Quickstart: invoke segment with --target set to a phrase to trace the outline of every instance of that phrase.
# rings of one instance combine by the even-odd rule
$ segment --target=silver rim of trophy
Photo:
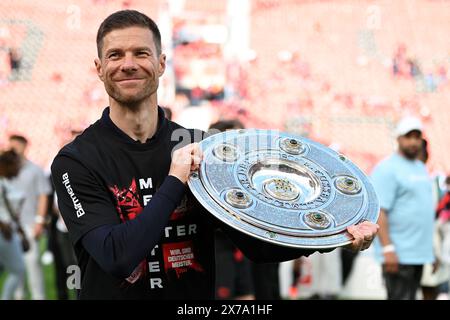
[[[205,208],[218,219],[232,227],[255,238],[281,246],[296,248],[332,248],[351,244],[352,238],[346,230],[348,226],[367,220],[376,223],[379,213],[379,203],[372,184],[361,170],[346,157],[327,147],[303,137],[274,130],[240,129],[212,135],[200,142],[204,157],[198,170],[192,173],[188,181],[188,185],[194,195]]]

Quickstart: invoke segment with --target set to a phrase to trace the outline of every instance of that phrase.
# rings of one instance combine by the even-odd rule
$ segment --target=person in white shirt
[[[17,232],[17,227],[11,215],[10,209],[16,209],[23,198],[22,194],[16,191],[10,186],[9,179],[17,175],[19,170],[19,163],[20,159],[18,155],[12,151],[6,151],[0,154],[0,264],[8,274],[2,288],[0,300],[7,300],[12,299],[15,291],[24,279],[25,273],[25,266],[20,238]]]
[[[12,185],[26,195],[23,205],[20,211],[20,218],[24,227],[25,232],[30,240],[30,250],[25,254],[25,258],[28,280],[28,286],[33,300],[41,300],[45,299],[45,293],[44,280],[38,242],[45,229],[45,225],[47,209],[48,196],[51,192],[50,182],[46,177],[43,170],[25,157],[25,153],[28,142],[27,139],[19,135],[14,135],[9,138],[10,148],[14,150],[21,158],[21,166],[18,176],[12,179]],[[17,298],[23,298],[23,285],[18,292]]]

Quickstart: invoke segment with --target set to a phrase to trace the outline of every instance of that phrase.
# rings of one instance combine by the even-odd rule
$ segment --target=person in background
[[[436,300],[441,286],[449,280],[449,273],[446,267],[441,263],[442,243],[442,234],[438,220],[435,224],[435,229],[433,237],[433,244],[435,259],[434,263],[425,264],[424,267],[421,280],[421,288],[424,301],[425,300]],[[421,151],[418,158],[421,161],[425,164],[427,163],[429,156],[428,147],[428,143],[426,139],[422,138],[422,144]],[[435,199],[434,203],[437,203],[439,191],[434,190],[433,194]],[[433,184],[434,189],[438,188],[438,183]],[[436,205],[432,206],[436,208]]]
[[[215,233],[216,280],[216,299],[221,300],[227,299],[244,300],[255,300],[254,287],[254,279],[252,273],[253,264],[233,243],[222,230],[218,229]],[[226,121],[219,121],[211,125],[209,129],[222,132],[235,129],[244,129],[243,124],[237,120],[228,120]]]
[[[344,288],[347,283],[347,282],[352,271],[357,257],[358,256],[358,252],[354,252],[349,250],[340,250],[341,268],[342,288]]]
[[[433,245],[433,231],[434,217],[432,183],[425,166],[418,158],[421,152],[422,140],[422,124],[417,118],[404,118],[398,124],[396,131],[398,146],[398,151],[377,165],[372,174],[372,181],[379,198],[381,210],[378,222],[380,226],[375,248],[377,258],[382,264],[382,270],[387,290],[387,296],[389,300],[414,300],[421,281],[423,265],[434,262]]]
[[[442,245],[441,258],[442,268],[445,268],[450,275],[450,176],[447,176],[445,180],[445,193],[441,198],[437,206],[437,214],[438,218],[437,222],[440,235],[442,239]],[[449,298],[449,280],[439,288],[439,294],[437,299],[448,300]]]
[[[20,239],[17,230],[17,226],[11,214],[11,209],[17,209],[18,205],[23,199],[24,195],[11,187],[9,180],[18,174],[20,166],[20,158],[15,152],[11,151],[0,152],[0,264],[7,273],[0,298],[2,300],[8,300],[13,299],[15,291],[23,281],[25,274],[25,264],[23,256],[23,251]]]
[[[18,175],[11,181],[12,186],[24,193],[26,197],[20,212],[20,218],[23,224],[25,233],[30,241],[30,249],[25,255],[25,260],[27,272],[28,286],[33,300],[41,300],[45,299],[45,292],[43,271],[40,259],[40,255],[39,240],[45,230],[47,207],[47,198],[51,191],[51,186],[42,169],[37,165],[27,159],[25,154],[28,143],[27,139],[20,135],[13,135],[9,137],[9,147],[15,151],[20,157],[20,170]],[[17,298],[24,299],[24,285],[19,288]]]
[[[57,196],[53,189],[52,193],[48,198],[48,215],[50,218],[50,222],[48,226],[48,248],[52,253],[54,258],[55,274],[55,278],[58,300],[67,300],[70,298],[67,283],[68,272],[68,267],[77,264],[75,254],[70,241],[67,228],[61,216],[57,203]],[[73,127],[66,131],[61,140],[62,140],[61,147],[72,141],[77,136],[82,133],[81,129]],[[51,182],[51,174],[49,178]]]

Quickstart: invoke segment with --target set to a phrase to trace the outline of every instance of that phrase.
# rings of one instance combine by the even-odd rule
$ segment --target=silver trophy
[[[302,137],[273,130],[243,129],[229,131],[212,135],[200,142],[204,157],[198,171],[192,173],[187,183],[193,194],[206,209],[217,218],[232,227],[251,236],[277,245],[296,248],[332,248],[351,244],[352,236],[347,233],[346,227],[365,221],[377,222],[379,212],[379,203],[373,187],[363,172],[346,157],[323,145]]]

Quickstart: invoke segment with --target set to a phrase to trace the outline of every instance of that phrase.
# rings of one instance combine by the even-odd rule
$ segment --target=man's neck
[[[137,140],[144,143],[156,133],[158,122],[158,109],[156,101],[147,101],[143,102],[139,105],[132,108],[124,106],[115,101],[110,98],[110,117],[112,122],[125,133],[134,140]]]

